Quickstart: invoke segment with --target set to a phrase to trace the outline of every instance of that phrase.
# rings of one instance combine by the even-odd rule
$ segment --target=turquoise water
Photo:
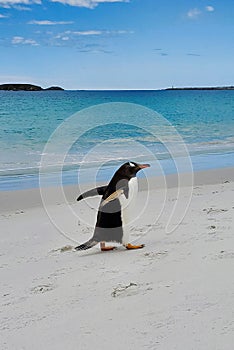
[[[121,102],[138,104],[151,109],[161,114],[175,129],[183,139],[189,151],[195,171],[204,169],[234,166],[234,91],[175,91],[64,91],[30,92],[16,92],[0,91],[0,182],[1,190],[28,188],[38,186],[38,170],[45,146],[50,136],[59,125],[73,114],[86,108],[104,103]],[[117,117],[113,115],[112,124],[97,127],[84,133],[76,142],[72,142],[63,164],[63,183],[68,184],[77,183],[77,171],[81,164],[90,169],[97,167],[97,164],[103,164],[97,176],[99,180],[106,179],[120,163],[127,159],[139,161],[149,161],[154,164],[160,163],[164,173],[172,173],[176,171],[174,162],[164,143],[152,136],[151,132],[130,125],[130,115],[126,117],[125,124],[120,123]],[[48,185],[56,185],[56,152],[61,150],[55,150],[52,163],[47,172]],[[151,128],[159,135],[161,130],[156,122]],[[93,115],[82,119],[82,127],[89,122]],[[157,171],[153,166],[148,174],[157,175]],[[147,123],[147,113],[141,116],[143,122]],[[97,149],[94,148],[104,142],[104,147]],[[70,134],[67,134],[65,142],[69,141]],[[90,151],[92,156],[85,157]],[[88,174],[85,180],[89,181]],[[64,147],[62,141],[60,148]],[[168,139],[173,135],[168,134]],[[141,146],[136,148],[136,143]],[[156,160],[152,158],[153,154]]]

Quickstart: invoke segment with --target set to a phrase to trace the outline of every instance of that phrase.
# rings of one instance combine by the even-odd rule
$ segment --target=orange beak
[[[147,168],[150,167],[150,164],[140,164],[137,166],[141,169]]]

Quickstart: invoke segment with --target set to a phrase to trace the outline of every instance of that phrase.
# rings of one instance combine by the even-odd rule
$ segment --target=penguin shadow
[[[73,251],[75,253],[77,253],[80,258],[88,257],[93,256],[97,256],[101,255],[106,256],[119,254],[124,253],[131,253],[132,251],[125,248],[126,247],[119,246],[115,246],[115,249],[107,251],[101,251],[101,249],[97,249],[89,251],[76,251],[74,248]]]
[[[55,255],[66,253],[74,253],[78,255],[80,257],[86,257],[96,255],[107,255],[119,253],[127,251],[128,250],[123,247],[119,246],[114,246],[116,247],[112,250],[106,251],[101,251],[101,249],[99,248],[88,250],[81,250],[79,251],[75,249],[76,246],[67,245],[60,248],[54,249],[49,252],[51,254],[57,254]]]

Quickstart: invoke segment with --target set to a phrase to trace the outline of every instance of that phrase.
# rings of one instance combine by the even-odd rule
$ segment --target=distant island
[[[11,91],[51,91],[55,90],[59,91],[63,91],[65,90],[61,87],[57,86],[52,86],[47,88],[43,88],[40,86],[35,85],[31,84],[17,83],[8,83],[6,84],[0,84],[0,90]],[[173,87],[161,89],[165,91],[178,90],[234,90],[234,86],[226,86],[206,87],[175,87],[171,86]],[[84,90],[78,90],[81,91],[86,91]]]
[[[40,91],[57,90],[65,90],[62,88],[57,86],[53,86],[48,88],[43,89],[42,87],[36,85],[28,84],[23,84],[17,83],[15,84],[1,84],[0,86],[0,90],[13,91]]]
[[[234,86],[225,86],[221,87],[173,87],[165,89],[166,90],[234,90]]]

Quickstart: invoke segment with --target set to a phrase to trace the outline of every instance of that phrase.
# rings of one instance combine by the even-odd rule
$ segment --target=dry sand
[[[100,252],[98,245],[87,252],[75,252],[65,246],[76,244],[68,238],[82,242],[91,236],[93,229],[78,219],[66,224],[69,228],[69,238],[62,235],[51,222],[40,202],[38,190],[7,192],[1,192],[0,237],[1,241],[0,256],[1,305],[0,310],[0,350],[65,350],[108,349],[213,350],[232,350],[234,345],[234,223],[234,169],[218,170],[196,173],[192,199],[184,219],[174,232],[168,234],[165,230],[166,222],[177,199],[176,189],[173,185],[173,176],[168,177],[168,190],[163,213],[153,220],[154,215],[161,206],[163,196],[158,179],[154,178],[155,186],[151,191],[153,201],[132,232],[132,239],[147,244],[143,250],[128,251],[121,247],[112,252]],[[80,213],[91,223],[95,221],[95,209],[98,204],[98,198],[90,200],[89,208],[85,202],[75,202],[76,192],[75,188],[67,187],[68,198],[76,216]],[[50,213],[59,221],[67,219],[63,217],[67,205],[56,198],[56,189],[50,189],[51,193]],[[138,210],[145,195],[144,190],[139,193]],[[185,202],[187,193],[181,192]]]

